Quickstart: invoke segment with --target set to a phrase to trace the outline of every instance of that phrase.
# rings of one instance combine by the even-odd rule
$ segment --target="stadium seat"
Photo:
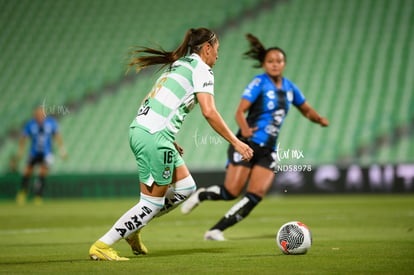
[[[179,44],[186,29],[190,27],[206,26],[221,31],[219,59],[214,69],[216,105],[233,131],[237,129],[234,114],[243,89],[256,74],[262,73],[261,69],[252,68],[253,62],[242,57],[248,46],[244,36],[248,31],[260,38],[266,46],[279,46],[286,50],[288,58],[285,76],[295,82],[315,109],[330,120],[331,124],[326,130],[309,123],[293,106],[282,128],[279,142],[286,147],[304,150],[305,159],[290,162],[315,164],[339,163],[344,159],[360,162],[399,162],[412,161],[411,137],[402,137],[400,141],[380,148],[377,153],[358,158],[356,150],[362,146],[374,144],[377,138],[388,134],[400,126],[411,126],[414,113],[412,106],[414,81],[410,74],[414,69],[411,47],[414,36],[407,35],[411,30],[413,9],[410,0],[382,1],[378,5],[375,0],[328,1],[312,0],[278,1],[273,6],[267,1],[260,2],[253,0],[233,1],[211,0],[207,8],[204,3],[192,0],[174,1],[161,1],[163,5],[155,5],[153,0],[131,1],[81,1],[28,0],[3,2],[2,36],[7,43],[0,43],[4,68],[0,77],[0,115],[2,119],[0,154],[1,172],[6,171],[8,155],[16,149],[16,140],[11,140],[10,132],[21,128],[36,104],[43,103],[58,119],[70,156],[66,162],[56,161],[53,173],[67,173],[73,171],[116,172],[135,171],[135,165],[127,143],[128,127],[141,100],[151,87],[158,74],[150,70],[141,72],[129,81],[124,81],[129,47],[136,45],[162,46],[169,51]],[[227,143],[214,134],[196,107],[176,139],[186,150],[186,161],[192,169],[222,169],[226,161]],[[58,107],[79,106],[66,114],[56,113]],[[255,9],[263,3],[267,4],[266,9]],[[197,137],[205,143],[198,144]]]

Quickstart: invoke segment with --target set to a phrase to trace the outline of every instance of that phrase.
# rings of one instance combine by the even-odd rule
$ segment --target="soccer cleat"
[[[131,247],[133,254],[138,255],[144,255],[148,254],[148,250],[144,244],[143,244],[140,233],[141,229],[139,229],[139,230],[133,233],[125,239]]]
[[[199,195],[201,192],[205,191],[205,188],[200,188],[190,196],[187,200],[183,202],[181,208],[181,212],[184,214],[189,214],[194,208],[200,204]]]
[[[35,196],[34,199],[34,204],[37,206],[39,206],[43,204],[43,198],[40,196]]]
[[[126,261],[130,259],[124,257],[120,257],[115,250],[114,251],[111,247],[100,241],[96,241],[90,248],[89,253],[89,255],[92,260],[101,261],[101,260],[106,261]]]
[[[18,205],[24,205],[26,203],[27,193],[25,190],[21,190],[21,192],[20,190],[16,196],[16,201]]]
[[[221,230],[215,229],[214,230],[210,230],[205,233],[204,238],[206,240],[221,241],[225,241],[228,240],[224,238],[223,233]]]

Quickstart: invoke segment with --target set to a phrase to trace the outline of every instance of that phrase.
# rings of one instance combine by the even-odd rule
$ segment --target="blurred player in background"
[[[264,73],[255,77],[247,86],[237,109],[235,117],[240,128],[237,134],[238,138],[252,147],[255,153],[250,162],[244,161],[231,145],[228,150],[228,163],[224,185],[213,185],[206,189],[201,187],[186,201],[182,205],[182,213],[187,214],[204,200],[233,200],[239,196],[248,182],[246,193],[241,200],[237,203],[212,227],[204,235],[205,240],[225,241],[223,234],[224,230],[245,218],[263,198],[271,186],[275,176],[274,171],[276,164],[276,144],[280,129],[292,103],[309,120],[322,126],[328,126],[328,120],[320,116],[306,101],[300,90],[289,80],[282,76],[286,63],[286,54],[282,49],[275,47],[266,49],[258,39],[249,33],[247,37],[251,48],[244,55],[259,62],[255,67],[262,68]]]
[[[66,151],[64,147],[63,140],[58,130],[58,125],[55,119],[46,115],[44,108],[44,106],[38,106],[34,111],[32,119],[24,126],[22,134],[19,141],[19,146],[15,161],[12,165],[14,169],[17,169],[19,160],[22,158],[27,140],[30,139],[31,144],[30,147],[28,161],[23,173],[21,188],[16,197],[17,204],[25,204],[29,189],[29,183],[35,166],[39,165],[39,175],[37,180],[34,185],[34,200],[35,204],[41,204],[46,178],[48,174],[50,166],[53,160],[52,147],[53,138],[56,141],[62,158],[66,158]]]
[[[136,158],[140,183],[141,194],[139,203],[126,212],[113,226],[108,232],[92,245],[89,251],[90,258],[94,260],[129,260],[120,256],[110,247],[116,242],[123,238],[127,240],[134,254],[146,254],[148,249],[141,243],[140,230],[151,220],[155,217],[166,213],[176,207],[195,191],[196,185],[181,156],[183,149],[175,143],[175,136],[179,131],[185,118],[198,101],[202,113],[212,128],[230,143],[244,159],[249,160],[253,155],[253,150],[246,144],[240,141],[230,130],[216,109],[214,98],[214,77],[211,69],[214,65],[218,56],[219,41],[215,33],[205,28],[188,29],[181,45],[173,52],[141,47],[135,51],[136,57],[131,60],[130,67],[136,67],[137,71],[148,66],[160,64],[167,67],[165,72],[159,77],[152,90],[143,101],[136,117],[130,125],[130,146]]]

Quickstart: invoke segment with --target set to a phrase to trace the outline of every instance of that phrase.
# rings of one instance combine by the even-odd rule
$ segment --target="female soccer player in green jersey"
[[[186,116],[198,101],[202,113],[212,128],[232,145],[235,149],[246,160],[251,160],[254,151],[233,134],[216,109],[214,99],[214,77],[211,69],[214,65],[218,57],[219,42],[215,33],[206,28],[188,29],[181,45],[174,52],[141,47],[134,52],[135,56],[131,60],[130,67],[135,67],[136,71],[151,65],[161,65],[167,68],[156,82],[153,88],[143,101],[139,109],[136,117],[130,125],[129,139],[131,149],[135,156],[138,167],[141,194],[139,203],[133,207],[118,219],[110,230],[91,246],[89,253],[92,260],[129,260],[120,256],[110,247],[116,242],[123,238],[127,240],[134,254],[146,254],[147,250],[141,241],[139,232],[152,218],[166,213],[176,207],[195,191],[196,185],[181,156],[182,148],[175,143],[175,136],[179,131]]]

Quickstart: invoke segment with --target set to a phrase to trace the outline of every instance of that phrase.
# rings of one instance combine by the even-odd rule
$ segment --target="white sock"
[[[122,238],[126,238],[132,233],[136,231],[146,225],[160,210],[164,205],[164,197],[154,197],[146,195],[141,192],[139,203],[126,212],[122,217],[118,219],[111,229],[103,236],[99,240],[108,245],[112,245],[118,241]]]
[[[188,198],[196,189],[196,185],[194,180],[190,174],[189,176],[181,180],[176,182],[173,186],[170,186],[166,193],[164,206],[156,216],[159,217],[169,212],[174,209],[180,204]]]

